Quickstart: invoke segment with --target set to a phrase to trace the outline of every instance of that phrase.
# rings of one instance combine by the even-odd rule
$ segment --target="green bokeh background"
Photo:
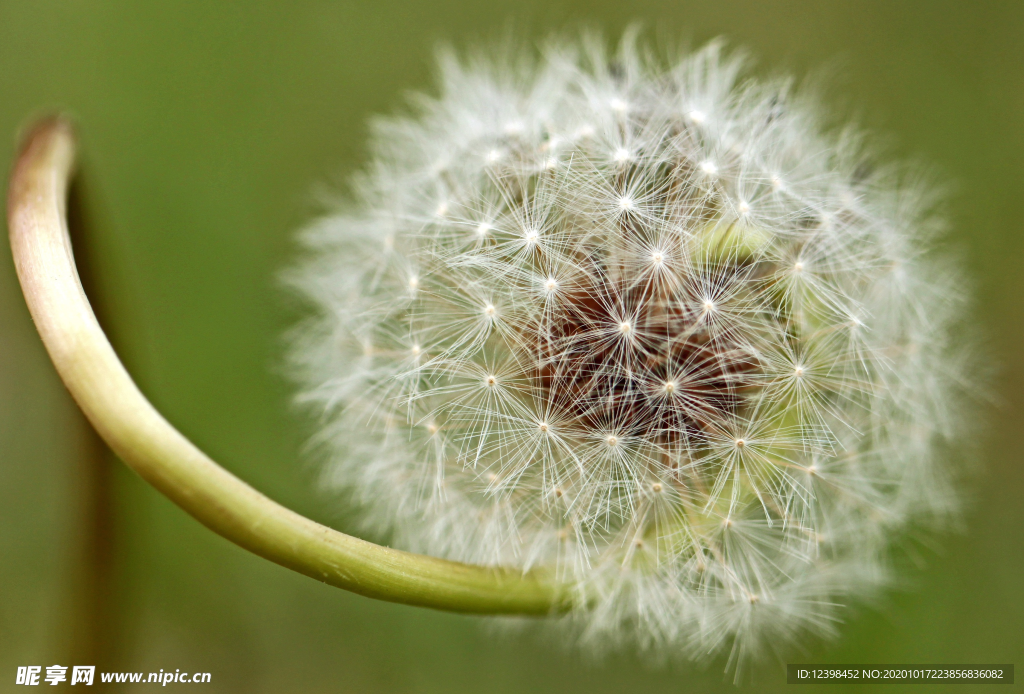
[[[288,407],[288,386],[278,374],[282,332],[294,314],[274,278],[291,256],[293,231],[317,211],[317,187],[338,182],[364,162],[367,119],[400,107],[408,90],[430,88],[433,49],[442,41],[464,46],[511,30],[530,40],[583,22],[614,36],[635,19],[669,42],[686,37],[697,43],[721,35],[752,52],[760,69],[808,74],[826,68],[830,105],[877,132],[895,155],[926,161],[950,184],[951,241],[959,246],[975,286],[975,317],[997,374],[995,405],[987,411],[964,529],[922,551],[904,589],[849,613],[841,638],[793,658],[821,662],[1024,663],[1024,358],[1024,3],[937,0],[841,2],[522,0],[514,4],[467,0],[356,3],[301,0],[287,2],[0,0],[0,167],[8,169],[18,132],[33,114],[59,109],[72,112],[79,126],[95,227],[86,247],[107,324],[140,386],[178,427],[229,469],[288,506],[344,529],[345,511],[313,492],[313,471],[301,461],[304,424]],[[110,662],[95,663],[102,670],[200,670],[214,675],[205,692],[662,692],[734,690],[719,661],[702,670],[681,666],[650,667],[627,655],[589,660],[535,633],[501,634],[474,619],[376,602],[324,586],[247,554],[205,530],[118,464],[114,476],[116,543]],[[0,248],[0,692],[13,691],[16,665],[56,663],[67,639],[79,518],[81,421],[46,358],[23,304],[6,244]],[[784,690],[784,669],[776,663],[755,672],[757,691]],[[971,685],[933,685],[928,691],[970,691]]]

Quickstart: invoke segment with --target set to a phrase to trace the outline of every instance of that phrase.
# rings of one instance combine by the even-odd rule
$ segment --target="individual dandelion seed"
[[[925,253],[937,220],[922,189],[867,165],[856,134],[824,131],[815,103],[780,80],[743,79],[742,61],[714,43],[695,53],[660,62],[638,48],[631,33],[611,55],[596,38],[550,43],[539,61],[441,60],[440,97],[419,99],[416,114],[377,122],[373,160],[347,208],[318,222],[306,236],[311,258],[290,275],[314,307],[314,318],[296,332],[292,357],[304,401],[320,410],[328,485],[355,492],[369,529],[408,549],[477,564],[552,568],[579,588],[580,603],[571,620],[582,640],[599,648],[622,642],[702,658],[725,649],[737,664],[770,646],[833,630],[837,607],[884,584],[886,547],[906,525],[941,519],[956,507],[947,471],[934,451],[956,433],[958,390],[968,367],[952,336],[962,298],[947,262]]]

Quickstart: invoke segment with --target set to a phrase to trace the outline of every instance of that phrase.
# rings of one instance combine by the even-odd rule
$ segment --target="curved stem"
[[[12,175],[8,199],[9,231],[17,272],[31,314],[58,373],[94,428],[126,464],[190,515],[226,539],[266,559],[332,585],[370,597],[395,602],[469,613],[546,614],[569,607],[571,589],[540,573],[478,567],[390,549],[337,532],[284,508],[217,465],[166,421],[138,389],[112,349],[97,321],[80,283],[69,238],[65,208],[68,184],[74,168],[75,138],[68,122],[53,118],[36,126],[26,139]]]

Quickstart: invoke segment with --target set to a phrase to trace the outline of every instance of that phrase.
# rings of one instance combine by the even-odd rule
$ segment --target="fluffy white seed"
[[[367,529],[406,549],[479,564],[548,568],[592,598],[568,619],[585,644],[629,643],[700,659],[727,649],[741,659],[807,632],[830,633],[838,608],[883,583],[885,549],[902,528],[940,518],[956,506],[950,474],[935,451],[957,428],[957,404],[969,365],[954,340],[960,286],[948,262],[922,252],[934,221],[918,186],[905,187],[887,173],[865,173],[864,154],[823,130],[808,98],[794,98],[786,80],[754,82],[716,44],[662,65],[627,39],[613,56],[588,38],[583,47],[552,43],[542,62],[443,62],[439,97],[419,99],[417,115],[383,121],[351,205],[320,222],[308,237],[315,256],[292,274],[317,313],[296,335],[292,355],[304,402],[316,407],[328,456],[324,479],[352,493],[364,507]]]

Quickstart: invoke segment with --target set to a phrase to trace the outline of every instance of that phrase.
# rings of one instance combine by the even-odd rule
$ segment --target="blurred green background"
[[[288,385],[280,376],[281,332],[295,315],[274,277],[290,258],[293,231],[318,210],[315,190],[338,182],[364,162],[367,119],[400,107],[408,90],[430,88],[433,52],[438,43],[471,44],[511,29],[529,40],[582,22],[616,36],[634,19],[669,42],[686,37],[697,43],[721,35],[754,53],[760,70],[807,73],[826,67],[831,105],[876,131],[894,154],[929,162],[950,185],[951,240],[960,247],[976,288],[976,322],[989,344],[998,397],[977,444],[980,464],[963,530],[915,553],[921,566],[908,574],[904,589],[851,612],[838,641],[812,644],[793,660],[862,663],[1024,663],[1024,358],[1024,3],[937,0],[840,2],[525,0],[512,4],[467,0],[356,3],[301,0],[282,2],[0,0],[0,163],[8,170],[18,133],[32,115],[59,109],[73,113],[82,135],[87,207],[95,224],[83,248],[107,325],[139,385],[178,427],[233,472],[290,507],[345,529],[345,510],[316,494],[301,450],[306,425],[288,409]],[[104,642],[95,651],[100,670],[212,672],[207,692],[622,692],[733,691],[719,661],[702,670],[681,666],[650,667],[624,654],[595,662],[531,632],[509,635],[468,618],[375,602],[324,586],[245,553],[205,530],[117,463],[112,468],[111,593],[91,623]],[[4,243],[0,256],[0,691],[14,691],[16,665],[62,663],[73,639],[88,477],[79,461],[89,438],[34,333]],[[758,691],[785,690],[785,670],[776,662],[755,672]],[[971,687],[931,685],[929,691],[969,691]]]

